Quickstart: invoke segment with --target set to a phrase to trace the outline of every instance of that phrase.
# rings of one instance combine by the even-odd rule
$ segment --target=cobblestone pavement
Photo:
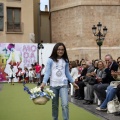
[[[101,117],[101,120],[120,120],[120,116],[114,116],[114,114],[108,114],[107,112],[97,111],[95,108],[98,106],[95,104],[89,105],[85,105],[83,104],[84,100],[78,100],[73,98],[75,97],[69,97],[70,102],[71,102],[76,105],[86,110],[87,110],[93,114],[94,114],[99,117]]]

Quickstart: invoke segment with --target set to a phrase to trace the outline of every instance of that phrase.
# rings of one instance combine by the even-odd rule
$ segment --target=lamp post
[[[38,43],[38,50],[41,50],[41,65],[43,63],[42,54],[42,49],[44,49],[44,47],[42,43],[44,42],[42,40],[41,43]]]
[[[101,29],[102,25],[99,21],[96,28],[95,24],[94,26],[93,24],[92,31],[95,37],[96,35],[97,37],[96,42],[99,47],[99,59],[101,59],[101,47],[105,38],[106,34],[107,34],[107,30],[106,26],[104,26],[103,31],[103,33],[101,33]],[[96,29],[98,29],[98,32],[96,34]]]

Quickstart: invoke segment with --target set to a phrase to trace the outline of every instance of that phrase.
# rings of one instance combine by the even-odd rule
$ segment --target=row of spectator
[[[96,108],[96,110],[103,111],[107,111],[107,106],[108,102],[113,100],[117,94],[119,100],[120,102],[120,90],[117,89],[120,87],[120,57],[117,58],[117,60],[114,60],[110,54],[106,54],[104,62],[103,60],[99,60],[97,59],[93,61],[85,61],[83,58],[80,62],[80,64],[78,64],[78,61],[71,61],[70,64],[70,71],[72,76],[79,88],[78,90],[74,90],[74,95],[75,99],[82,100],[84,100],[83,104],[88,105],[89,105],[93,104],[95,95],[97,95],[97,97],[100,101],[100,103],[99,107]],[[71,88],[72,90],[72,86],[71,84]]]
[[[24,81],[26,83],[33,83],[38,82],[43,78],[45,70],[45,66],[43,63],[41,67],[36,61],[36,63],[31,65],[31,67],[27,68],[26,66],[23,71],[22,68],[19,67],[17,72],[15,72],[13,64],[12,66],[11,64],[10,68],[8,76],[11,83],[12,85],[13,83],[15,78],[19,79],[18,80],[18,82],[23,82]]]

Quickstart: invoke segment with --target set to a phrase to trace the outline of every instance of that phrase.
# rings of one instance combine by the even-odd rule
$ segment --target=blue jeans
[[[50,87],[51,91],[52,89],[53,91],[55,95],[55,96],[52,100],[52,114],[53,120],[58,120],[58,113],[59,107],[58,109],[59,103],[59,96],[60,94],[61,102],[62,110],[63,120],[69,120],[69,112],[68,97],[68,86],[67,85],[65,86],[60,86],[54,87]]]
[[[101,105],[100,108],[107,108],[107,103],[112,100],[113,100],[114,96],[115,97],[117,90],[116,88],[113,88],[113,86],[108,86],[107,89],[106,99],[104,101]]]

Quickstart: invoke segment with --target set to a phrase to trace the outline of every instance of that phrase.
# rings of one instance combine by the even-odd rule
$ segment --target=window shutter
[[[0,3],[0,17],[3,17],[3,3]]]
[[[0,31],[3,31],[3,25],[4,23],[3,19],[4,15],[3,10],[3,3],[0,3]]]

